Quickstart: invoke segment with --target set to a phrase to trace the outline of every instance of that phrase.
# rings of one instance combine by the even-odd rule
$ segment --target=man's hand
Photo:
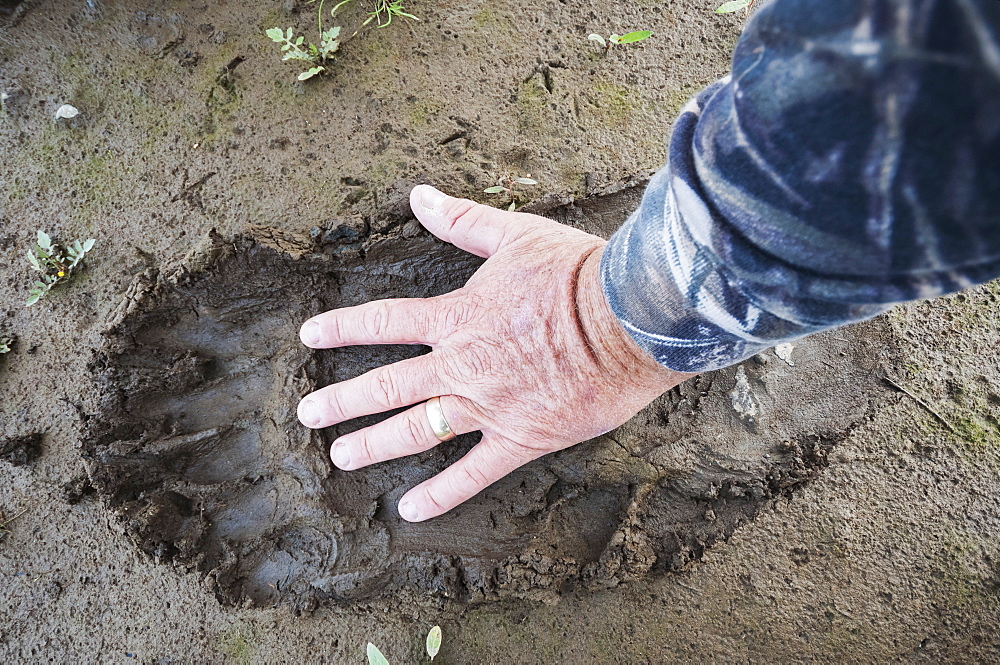
[[[487,260],[463,288],[435,298],[384,300],[327,312],[308,320],[301,329],[301,340],[312,349],[367,344],[423,344],[433,348],[429,354],[370,371],[362,376],[320,389],[302,400],[297,411],[303,425],[319,429],[350,419],[410,405],[416,406],[373,426],[346,435],[335,441],[330,454],[336,466],[347,471],[426,450],[440,443],[429,422],[423,402],[438,395],[447,422],[456,434],[481,430],[483,439],[457,463],[409,491],[399,502],[399,514],[408,521],[421,521],[443,514],[527,462],[608,431],[627,421],[649,402],[690,375],[664,369],[634,343],[611,312],[600,286],[599,266],[604,240],[535,215],[503,211],[448,196],[425,184],[411,191],[411,206],[424,227],[440,238]]]

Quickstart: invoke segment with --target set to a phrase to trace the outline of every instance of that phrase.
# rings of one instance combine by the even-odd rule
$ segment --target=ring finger
[[[441,442],[431,426],[427,411],[427,404],[423,403],[374,425],[343,436],[335,441],[331,449],[331,458],[337,467],[344,470],[353,470],[377,463],[422,452],[431,448]],[[440,397],[441,409],[450,428],[456,435],[478,430],[478,425],[474,423],[463,403],[463,398],[447,395]]]

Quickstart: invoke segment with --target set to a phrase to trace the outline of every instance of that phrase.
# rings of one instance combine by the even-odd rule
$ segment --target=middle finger
[[[436,369],[436,355],[432,353],[375,369],[355,378],[328,386],[306,396],[298,405],[298,416],[301,423],[310,428],[322,428],[361,416],[374,414],[414,404],[438,395],[451,393]]]

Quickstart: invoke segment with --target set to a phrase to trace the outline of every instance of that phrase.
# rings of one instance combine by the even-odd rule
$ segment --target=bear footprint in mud
[[[700,376],[667,393],[626,425],[602,437],[539,460],[519,470],[445,516],[416,525],[401,521],[394,509],[403,492],[453,463],[477,440],[468,434],[422,454],[347,473],[328,462],[329,443],[339,434],[377,421],[365,418],[317,433],[298,425],[294,412],[299,398],[315,388],[421,352],[414,347],[363,347],[312,352],[298,342],[298,324],[320,311],[386,297],[427,297],[462,286],[479,260],[425,236],[380,241],[365,249],[294,256],[247,236],[227,242],[216,236],[177,270],[148,271],[133,283],[93,364],[100,397],[98,412],[91,420],[83,451],[94,485],[138,546],[156,559],[200,572],[223,603],[262,606],[284,603],[307,610],[321,603],[361,600],[407,591],[474,602],[512,596],[545,599],[575,587],[608,587],[655,572],[678,569],[757,514],[767,500],[806,480],[824,465],[826,453],[865,414],[875,382],[877,324],[801,342],[794,350],[794,367],[769,351],[739,367]]]

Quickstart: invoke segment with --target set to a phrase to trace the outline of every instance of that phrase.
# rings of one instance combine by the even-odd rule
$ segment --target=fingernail
[[[349,469],[351,462],[351,456],[347,444],[343,442],[335,442],[332,453],[332,462],[339,468],[345,470]]]
[[[402,518],[408,521],[413,522],[419,520],[419,512],[416,505],[409,501],[403,501],[399,506],[398,510]]]
[[[301,340],[307,345],[317,345],[320,341],[320,325],[315,321],[307,321],[302,327],[300,333]]]
[[[318,427],[321,421],[321,414],[319,406],[313,399],[306,399],[301,402],[299,406],[299,420],[305,425],[311,427]]]
[[[448,197],[443,193],[432,186],[428,185],[422,185],[420,195],[420,203],[422,207],[431,212],[437,212],[439,208]]]

